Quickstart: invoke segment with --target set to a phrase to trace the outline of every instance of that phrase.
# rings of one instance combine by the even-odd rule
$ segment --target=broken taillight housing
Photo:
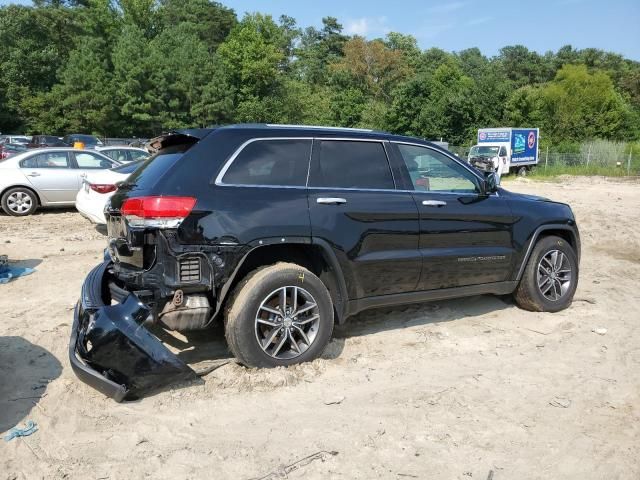
[[[171,228],[175,228],[179,226],[185,218],[189,215],[196,203],[196,198],[191,197],[171,196],[146,196],[144,197],[136,197],[125,200],[121,208],[121,213],[126,219],[130,226],[139,227]]]
[[[104,194],[113,192],[117,190],[117,186],[112,184],[90,184],[90,189],[100,194]]]

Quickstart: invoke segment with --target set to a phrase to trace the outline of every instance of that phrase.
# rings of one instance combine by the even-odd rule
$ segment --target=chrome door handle
[[[433,200],[426,200],[422,201],[422,203],[423,206],[439,207],[446,206],[447,203],[443,201]]]
[[[28,176],[33,177],[37,177],[42,175],[36,172],[32,172],[29,174],[26,175]]]
[[[332,197],[321,197],[316,199],[318,204],[332,205],[343,204],[347,203],[346,199],[342,198]]]

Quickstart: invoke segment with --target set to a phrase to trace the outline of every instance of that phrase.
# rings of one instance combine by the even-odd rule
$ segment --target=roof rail
[[[320,129],[329,130],[348,131],[367,132],[371,132],[375,131],[371,129],[357,128],[337,127],[323,126],[309,125],[287,124],[266,124],[266,126],[271,127],[296,128],[301,128]]]

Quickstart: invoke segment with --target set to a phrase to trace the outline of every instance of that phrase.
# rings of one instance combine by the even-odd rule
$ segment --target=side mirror
[[[484,187],[484,193],[487,194],[495,193],[498,189],[500,182],[499,178],[495,172],[485,172]]]

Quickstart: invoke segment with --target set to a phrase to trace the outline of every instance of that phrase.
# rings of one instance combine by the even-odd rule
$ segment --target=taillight
[[[104,194],[113,192],[117,190],[117,186],[112,184],[89,184],[90,188],[94,191],[101,194]]]
[[[196,203],[196,198],[190,197],[168,196],[148,196],[146,197],[129,198],[122,204],[121,213],[127,220],[130,226],[165,228],[175,228],[179,226],[185,218],[189,215]]]

